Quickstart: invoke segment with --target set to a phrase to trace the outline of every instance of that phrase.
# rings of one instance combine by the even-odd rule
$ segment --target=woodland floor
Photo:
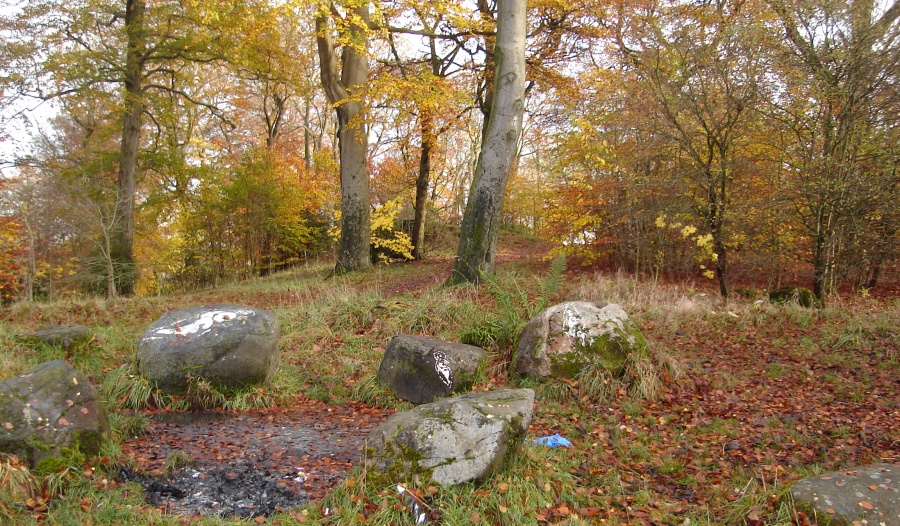
[[[900,463],[900,329],[896,284],[870,296],[843,294],[834,300],[839,306],[821,311],[736,300],[726,306],[717,300],[713,283],[647,283],[570,264],[554,301],[601,298],[621,302],[654,349],[671,357],[684,372],[678,380],[668,376],[656,400],[635,401],[623,391],[599,405],[581,396],[573,382],[535,385],[538,395],[529,438],[559,433],[573,442],[569,449],[528,448],[511,471],[467,488],[437,489],[411,481],[428,503],[445,512],[442,524],[742,524],[814,525],[810,519],[787,512],[777,499],[792,482],[811,474],[881,462]],[[318,400],[348,400],[351,389],[373,377],[380,352],[398,325],[417,332],[430,315],[451,317],[460,304],[490,316],[499,309],[488,288],[435,293],[451,268],[452,256],[435,255],[424,260],[335,282],[329,313],[350,312],[337,328],[313,316],[314,324],[301,323],[320,289],[296,280],[272,288],[253,283],[145,301],[108,303],[104,308],[72,302],[62,312],[39,306],[4,311],[6,323],[21,318],[20,329],[60,322],[104,326],[125,318],[133,322],[93,343],[91,359],[119,363],[118,352],[132,346],[132,332],[167,309],[207,303],[249,303],[283,311],[292,331],[284,358],[295,382],[288,392],[300,394],[270,409],[234,412],[177,413],[159,410],[142,411],[150,425],[145,434],[122,441],[123,453],[132,461],[119,478],[143,484],[152,510],[187,515],[215,513],[278,523],[380,524],[411,521],[403,500],[388,488],[373,488],[352,479],[365,435],[397,408],[388,394],[375,407],[356,402],[329,404]],[[548,272],[547,245],[515,237],[501,242],[497,262],[504,276],[515,270],[514,293]],[[481,390],[518,384],[506,378],[504,358],[495,352],[488,378],[476,387]],[[441,319],[438,325],[448,334],[460,334],[464,328]],[[416,323],[396,321],[405,308],[414,307]],[[72,506],[88,515],[92,496]],[[380,326],[378,308],[393,325]]]
[[[145,412],[152,422],[144,435],[123,442],[123,452],[136,461],[135,467],[124,471],[121,478],[140,482],[147,492],[147,502],[164,511],[192,515],[218,514],[241,517],[265,516],[277,511],[286,511],[322,497],[345,478],[359,458],[366,433],[384,421],[391,412],[352,402],[341,405],[330,405],[299,396],[292,406],[242,412],[207,411],[198,413]],[[408,264],[416,269],[403,279],[385,285],[385,296],[415,293],[439,285],[452,261],[449,257],[433,258]],[[544,245],[514,244],[497,254],[497,264],[515,263],[528,270],[541,271],[548,265],[538,257],[547,251]],[[290,298],[284,294],[278,293],[263,297],[255,293],[254,303],[279,306]],[[208,297],[196,298],[205,303],[239,302],[247,299],[212,293]],[[183,454],[187,466],[168,466],[175,454]]]
[[[569,472],[576,480],[576,494],[596,495],[596,504],[574,508],[561,499],[535,515],[538,522],[552,523],[575,514],[592,522],[604,518],[650,525],[652,516],[689,514],[743,498],[748,488],[735,487],[736,472],[750,473],[753,483],[779,487],[796,479],[813,465],[825,470],[876,462],[900,462],[900,410],[898,404],[899,379],[894,364],[899,350],[895,332],[871,334],[871,353],[840,358],[819,353],[840,344],[813,318],[806,320],[770,320],[757,326],[726,315],[721,318],[705,318],[692,328],[674,331],[648,323],[642,327],[648,339],[667,349],[685,367],[685,378],[665,388],[658,401],[634,405],[622,399],[600,409],[586,404],[537,411],[528,436],[562,433],[575,444],[559,454],[576,460]],[[165,510],[188,514],[222,513],[246,517],[264,515],[321,498],[347,475],[359,456],[365,433],[383,421],[390,412],[355,403],[334,406],[299,397],[292,406],[229,414],[210,413],[183,420],[165,413],[152,414],[152,426],[144,436],[124,442],[125,452],[136,460],[135,470],[124,475],[144,482],[150,503]],[[449,267],[449,260],[435,258],[411,264],[416,268],[388,284],[381,283],[384,295],[417,294],[439,284]],[[498,262],[528,272],[542,272],[547,264],[539,258],[544,248],[521,244],[499,254]],[[160,477],[175,450],[188,454],[192,462],[165,479]],[[619,495],[609,494],[609,469],[618,470]],[[758,502],[747,517],[772,511],[773,502]],[[277,304],[290,298],[282,294],[256,300]],[[232,301],[240,299],[215,296],[214,292],[202,301]],[[507,383],[502,375],[490,378],[493,386]],[[241,485],[256,497],[236,491]],[[653,498],[636,498],[642,491]]]

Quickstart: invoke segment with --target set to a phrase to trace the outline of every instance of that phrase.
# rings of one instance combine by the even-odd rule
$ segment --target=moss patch
[[[577,344],[571,352],[549,356],[552,376],[559,377],[573,378],[583,371],[588,365],[599,365],[616,377],[621,377],[624,372],[628,356],[633,353],[642,356],[647,354],[648,348],[646,340],[639,330],[630,326],[624,333],[605,334],[592,340],[588,345]]]

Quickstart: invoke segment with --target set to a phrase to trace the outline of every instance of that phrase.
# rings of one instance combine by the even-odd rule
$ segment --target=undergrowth
[[[485,313],[474,323],[464,329],[459,336],[460,342],[477,346],[499,354],[506,363],[510,362],[521,331],[530,319],[549,306],[561,287],[566,264],[565,256],[558,256],[552,261],[549,271],[544,277],[535,279],[532,285],[533,293],[525,285],[521,276],[517,274],[510,274],[502,279],[496,276],[482,276],[486,292],[494,301],[494,311]]]

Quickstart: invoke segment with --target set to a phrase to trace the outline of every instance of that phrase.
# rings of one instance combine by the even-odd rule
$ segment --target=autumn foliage
[[[366,160],[369,216],[396,205],[407,216],[373,226],[374,244],[401,243],[387,251],[406,259],[407,242],[395,234],[406,220],[415,258],[455,244],[450,233],[463,217],[491,101],[495,13],[489,4],[398,1],[371,11],[369,24],[358,24],[353,4],[273,4],[269,2],[157,2],[143,13],[146,53],[141,87],[142,120],[136,169],[133,263],[118,261],[124,204],[120,176],[123,99],[120,77],[106,75],[106,64],[118,64],[129,41],[123,19],[108,5],[91,1],[75,7],[48,0],[1,18],[10,38],[2,49],[4,94],[0,106],[13,112],[23,100],[57,100],[57,115],[23,147],[15,168],[33,192],[6,189],[8,206],[28,228],[4,225],[11,263],[27,245],[32,264],[8,267],[7,298],[45,296],[87,291],[114,294],[135,274],[137,294],[192,289],[274,272],[318,257],[333,257],[336,212],[341,212],[341,134],[350,126],[366,130]],[[723,297],[737,289],[806,285],[821,298],[839,290],[894,290],[900,251],[897,170],[898,10],[859,2],[767,1],[651,4],[627,1],[608,4],[572,0],[529,4],[525,125],[499,221],[556,244],[555,250],[586,266],[680,280],[715,280]],[[334,39],[333,58],[366,42],[367,79],[332,101],[323,92],[315,21],[327,12]],[[350,121],[339,122],[334,108],[359,107]]]

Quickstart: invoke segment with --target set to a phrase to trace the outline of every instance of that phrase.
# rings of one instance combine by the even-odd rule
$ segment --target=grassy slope
[[[820,311],[735,300],[726,308],[689,286],[662,286],[620,277],[569,274],[551,299],[605,300],[622,304],[642,328],[655,351],[671,355],[686,373],[678,380],[671,380],[655,400],[636,401],[623,392],[598,405],[563,382],[540,387],[532,435],[560,432],[575,443],[567,450],[527,447],[507,471],[480,484],[431,489],[421,481],[403,481],[423,492],[443,516],[442,524],[743,524],[746,516],[789,525],[791,509],[775,500],[792,481],[809,473],[900,456],[900,404],[896,390],[900,312],[897,301],[857,298]],[[396,333],[417,333],[454,340],[481,321],[497,316],[498,300],[483,288],[440,289],[440,279],[450,270],[449,259],[435,258],[430,262],[379,268],[372,273],[324,280],[328,266],[311,266],[250,283],[176,297],[77,301],[15,306],[3,311],[0,327],[0,368],[6,378],[49,359],[66,358],[101,383],[128,361],[142,330],[166,310],[207,302],[235,302],[271,309],[281,322],[283,361],[271,393],[287,401],[297,392],[337,404],[352,398],[387,407],[402,407],[372,381],[385,345]],[[91,474],[77,458],[78,469],[43,477],[50,506],[42,511],[39,496],[30,512],[19,504],[28,497],[22,471],[0,464],[0,490],[7,506],[0,506],[0,523],[91,524],[180,524],[182,520],[142,506],[138,488],[111,483],[102,459],[87,459],[97,469]],[[403,502],[391,487],[377,487],[358,472],[323,501],[267,520],[279,524],[412,524]],[[96,339],[68,356],[51,349],[25,347],[11,336],[47,323],[81,323],[96,329]],[[504,318],[521,321],[538,295],[538,281],[528,274],[535,265],[514,262],[501,263],[496,285],[519,311]],[[507,383],[502,357],[509,349],[496,348],[491,375],[475,388],[482,391]],[[123,462],[113,441],[105,450],[106,459]],[[120,427],[139,427],[133,416],[114,418]],[[202,519],[202,524],[236,524],[240,521]],[[126,414],[110,399],[113,414]]]

